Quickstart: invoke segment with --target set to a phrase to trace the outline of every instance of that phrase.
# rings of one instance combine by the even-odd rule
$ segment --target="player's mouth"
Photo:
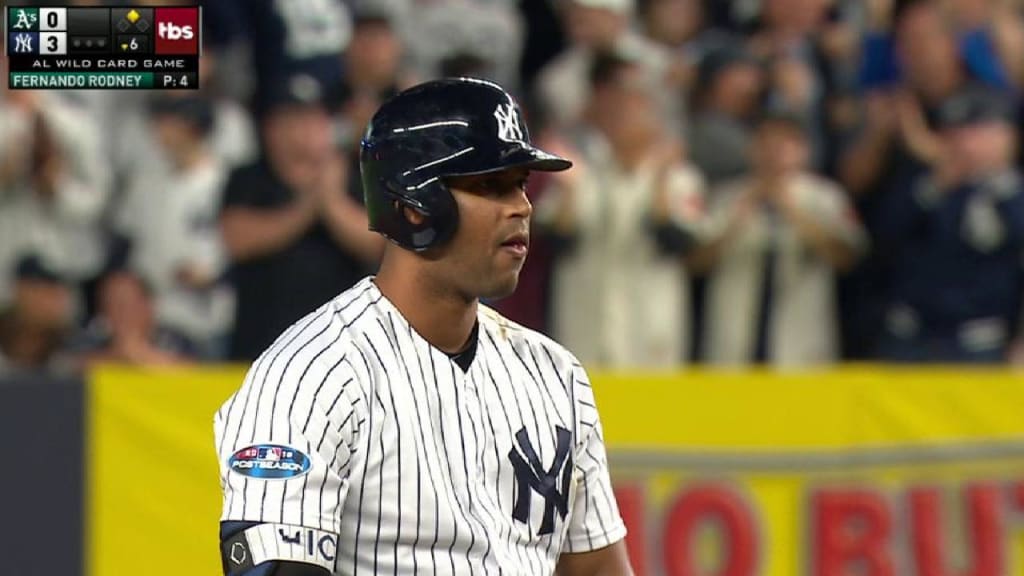
[[[529,234],[520,232],[510,236],[500,245],[502,249],[507,251],[517,258],[525,258],[528,252],[529,246]]]

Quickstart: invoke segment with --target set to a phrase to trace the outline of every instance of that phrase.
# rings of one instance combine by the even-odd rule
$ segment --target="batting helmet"
[[[560,171],[570,168],[571,162],[532,146],[517,103],[503,88],[491,82],[469,78],[458,78],[426,82],[403,91],[383,104],[371,120],[361,144],[360,167],[370,227],[404,248],[419,251],[445,243],[457,229],[459,217],[456,203],[445,182],[446,177],[482,174],[520,167],[543,171]],[[413,208],[425,217],[422,223],[414,224],[405,217],[404,207]]]

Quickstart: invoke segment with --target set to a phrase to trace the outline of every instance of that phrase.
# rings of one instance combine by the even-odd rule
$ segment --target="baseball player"
[[[231,576],[322,576],[332,574],[496,574],[631,575],[623,540],[625,531],[611,488],[599,417],[586,373],[570,352],[547,338],[506,320],[478,300],[511,294],[528,251],[531,207],[524,190],[530,170],[565,171],[572,163],[533,147],[516,102],[498,84],[463,78],[429,82],[400,93],[377,111],[362,142],[361,167],[370,227],[390,239],[377,275],[358,283],[288,329],[252,365],[242,386],[216,414],[215,427],[224,497],[221,530],[222,569]]]

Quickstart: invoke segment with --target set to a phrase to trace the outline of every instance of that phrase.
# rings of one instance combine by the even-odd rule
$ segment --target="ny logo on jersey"
[[[542,521],[537,535],[545,535],[554,532],[554,514],[556,509],[563,521],[568,511],[568,494],[573,465],[570,455],[571,433],[566,429],[556,425],[556,447],[554,459],[550,468],[544,468],[536,451],[532,445],[525,427],[521,428],[515,435],[518,450],[514,447],[508,455],[514,469],[516,478],[516,498],[513,508],[512,518],[522,523],[529,524],[533,491],[544,498],[545,504]]]
[[[497,120],[498,132],[498,138],[507,142],[522,142],[524,135],[523,129],[519,118],[518,111],[513,103],[509,102],[504,105],[499,104],[494,111],[494,116]]]

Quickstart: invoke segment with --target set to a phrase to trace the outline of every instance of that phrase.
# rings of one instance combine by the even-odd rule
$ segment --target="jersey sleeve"
[[[261,535],[274,539],[284,548],[305,538],[311,530],[334,534],[340,531],[341,512],[349,489],[351,472],[360,457],[359,438],[366,405],[358,378],[342,353],[328,352],[312,340],[304,346],[285,346],[283,352],[273,347],[253,364],[242,386],[217,414],[215,426],[223,499],[222,522],[253,522],[278,525]],[[273,543],[266,542],[267,549],[273,549]]]
[[[567,553],[579,553],[600,549],[621,540],[626,534],[626,528],[620,514],[612,488],[600,420],[589,380],[583,368],[577,365],[573,370],[573,385],[576,391],[576,400],[579,412],[579,441],[576,447],[575,462],[575,495],[572,504],[567,537],[562,550]]]

